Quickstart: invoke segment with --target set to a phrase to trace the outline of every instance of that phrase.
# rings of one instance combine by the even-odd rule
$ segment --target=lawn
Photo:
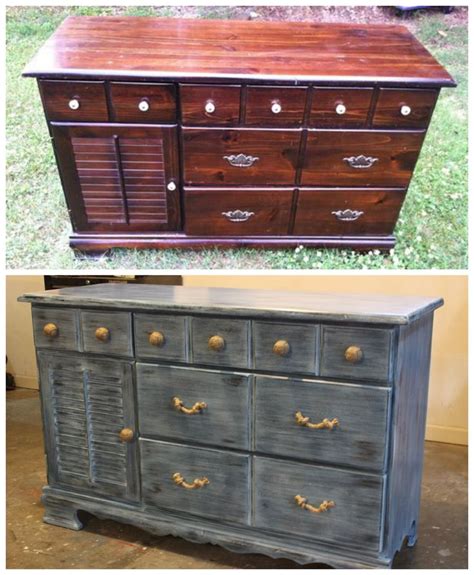
[[[376,251],[362,254],[347,250],[328,250],[301,248],[287,250],[221,249],[191,250],[111,250],[98,261],[76,256],[68,246],[70,225],[35,81],[20,77],[23,67],[64,18],[71,14],[102,14],[151,15],[219,18],[245,18],[252,10],[261,19],[313,19],[335,21],[352,17],[364,21],[399,22],[388,8],[258,7],[254,8],[206,7],[112,7],[108,8],[92,7],[15,7],[7,9],[7,166],[6,211],[7,227],[6,260],[8,269],[129,269],[441,269],[467,269],[467,106],[468,54],[467,8],[458,8],[450,15],[421,11],[404,22],[457,80],[459,87],[442,91],[395,233],[398,239],[396,248],[386,255]]]

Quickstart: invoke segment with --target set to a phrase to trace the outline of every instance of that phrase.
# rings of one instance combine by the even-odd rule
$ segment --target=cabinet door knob
[[[212,100],[208,100],[205,105],[205,109],[206,113],[211,114],[215,112],[216,107],[213,101]]]
[[[148,101],[144,99],[145,100],[141,100],[138,105],[139,110],[143,112],[147,112],[149,110],[150,106]]]
[[[343,104],[341,103],[336,106],[335,110],[338,115],[344,115],[346,112],[346,106]]]
[[[203,487],[209,484],[210,482],[207,477],[198,478],[194,479],[192,483],[188,483],[179,472],[173,474],[172,478],[175,484],[186,489],[198,489]]]
[[[209,349],[210,349],[217,352],[224,350],[226,343],[224,338],[218,335],[215,335],[210,337],[208,341],[208,345]]]
[[[303,497],[300,495],[295,495],[294,499],[297,505],[303,509],[307,510],[314,513],[319,513],[329,511],[327,510],[335,506],[334,501],[328,500],[324,500],[318,507],[314,506],[308,502],[307,498]]]
[[[345,360],[351,363],[359,363],[362,361],[363,357],[363,351],[357,346],[349,346],[344,353]]]
[[[150,344],[158,347],[162,347],[164,345],[165,341],[165,337],[163,333],[158,331],[154,331],[149,334],[149,338],[148,339]]]
[[[401,115],[406,116],[410,115],[411,113],[411,107],[407,105],[402,105],[400,109],[400,111]]]
[[[177,187],[175,182],[171,181],[167,184],[167,187],[168,191],[175,191]]]
[[[321,422],[315,423],[311,423],[309,417],[304,417],[302,413],[303,412],[299,411],[295,413],[295,420],[298,425],[312,429],[332,429],[339,425],[339,421],[336,417],[330,420],[328,418],[324,418]]]
[[[46,323],[43,328],[43,332],[47,337],[54,338],[58,336],[59,332],[59,330],[55,323]]]
[[[285,340],[279,340],[274,343],[273,348],[273,353],[275,354],[283,357],[288,355],[290,351],[290,344]]]
[[[273,114],[278,114],[282,111],[282,107],[280,103],[277,101],[273,101],[275,102],[272,102],[271,110]]]
[[[130,428],[125,428],[120,431],[119,436],[121,441],[129,443],[130,442],[134,439],[134,431]]]
[[[99,340],[105,342],[109,340],[110,336],[110,332],[108,328],[102,327],[100,327],[96,329],[95,333],[95,337]]]
[[[71,110],[76,110],[80,108],[80,103],[78,99],[74,98],[69,101],[68,105]]]

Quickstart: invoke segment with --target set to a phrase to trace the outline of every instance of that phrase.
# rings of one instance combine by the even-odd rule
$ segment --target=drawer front
[[[297,162],[301,132],[285,130],[217,129],[201,129],[185,128],[183,132],[184,160],[184,176],[186,184],[213,184],[217,185],[236,184],[258,185],[265,184],[292,185],[295,180]]]
[[[238,124],[240,116],[240,96],[241,90],[240,86],[215,86],[181,85],[180,89],[182,122],[186,125],[206,125],[229,126]]]
[[[386,329],[326,326],[322,326],[321,347],[321,367],[320,372],[321,376],[337,378],[341,379],[346,378],[368,382],[372,381],[387,382],[391,377],[393,337],[393,330]]]
[[[304,116],[306,100],[307,88],[259,87],[255,87],[249,86],[247,89],[245,123],[248,125],[263,125],[287,127],[297,127],[302,125]]]
[[[367,123],[369,111],[373,94],[373,88],[313,88],[311,112],[309,122],[311,126],[326,128],[350,128],[365,127]]]
[[[108,355],[120,355],[129,357],[133,356],[131,317],[129,313],[120,312],[116,313],[103,313],[92,311],[83,311],[81,314],[82,334],[84,351],[87,352]]]
[[[140,358],[162,359],[183,362],[187,360],[187,347],[186,343],[187,325],[186,317],[175,316],[134,313],[134,332],[136,356]]]
[[[244,375],[186,368],[160,366],[138,363],[137,368],[138,405],[141,436],[158,437],[249,450],[250,376]]]
[[[260,452],[291,457],[296,455],[300,459],[305,459],[318,462],[362,468],[375,471],[383,471],[385,464],[387,426],[390,392],[389,388],[369,387],[347,384],[330,384],[293,380],[285,381],[275,378],[258,376],[256,383],[256,450]]]
[[[353,185],[399,187],[407,186],[411,178],[424,138],[424,132],[362,131],[317,131],[309,130],[302,177],[302,185],[321,185],[348,186]]]
[[[329,190],[299,190],[294,229],[294,234],[299,235],[385,235],[393,232],[405,195],[405,190],[368,189]]]
[[[255,523],[257,527],[300,535],[305,538],[316,539],[359,548],[378,550],[381,534],[382,502],[385,477],[352,472],[310,465],[255,457],[255,482],[259,487],[256,493],[256,510]],[[319,508],[324,501],[333,502],[334,506],[318,513],[310,510]],[[296,502],[297,495],[300,505]]]
[[[106,100],[104,82],[72,82],[49,80],[43,80],[39,82],[43,103],[48,119],[55,121],[88,122],[107,122],[109,118],[108,113]]]
[[[256,369],[265,370],[314,374],[316,370],[316,360],[317,338],[319,331],[318,326],[270,323],[264,322],[254,322],[253,326],[254,342],[254,361]]]
[[[110,87],[112,106],[115,122],[121,122],[158,123],[156,122],[171,123],[176,122],[176,101],[175,88],[173,84],[116,83],[111,83]]]
[[[191,327],[192,355],[194,363],[239,367],[244,368],[249,367],[249,321],[218,318],[192,318]]]
[[[405,90],[382,88],[379,94],[373,120],[373,126],[376,128],[402,128],[406,129],[415,128],[426,128],[429,124],[432,113],[435,106],[438,95],[438,90]]]
[[[215,518],[228,523],[248,523],[250,503],[249,466],[249,456],[216,450],[184,446],[168,443],[140,439],[143,502],[147,505],[157,506],[205,517]]]
[[[289,226],[293,194],[293,189],[281,190],[248,190],[222,189],[218,191],[193,189],[185,191],[185,225],[186,233],[190,235],[221,236],[287,235]]]
[[[61,309],[48,307],[44,308],[33,306],[32,312],[35,347],[42,348],[72,350],[79,350],[79,336],[77,316],[77,311],[69,309]]]

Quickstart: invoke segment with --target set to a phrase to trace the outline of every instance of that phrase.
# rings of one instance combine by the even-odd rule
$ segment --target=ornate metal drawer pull
[[[187,483],[179,472],[173,474],[172,478],[175,484],[181,487],[188,489],[198,489],[203,487],[209,484],[210,482],[207,477],[198,478],[194,479],[192,483]]]
[[[354,221],[364,214],[364,212],[362,211],[353,210],[349,209],[333,211],[330,213],[335,216],[338,219],[342,221]]]
[[[317,423],[310,423],[310,418],[303,416],[302,411],[295,412],[295,419],[297,424],[306,427],[313,429],[332,429],[340,424],[337,418],[331,420],[324,418],[321,422]]]
[[[222,215],[226,217],[229,221],[234,222],[243,222],[249,220],[256,213],[249,211],[236,210],[232,210],[227,212],[222,212]]]
[[[207,404],[204,402],[196,402],[193,406],[189,408],[185,407],[183,402],[180,398],[175,396],[172,400],[173,407],[177,410],[187,415],[192,415],[200,413],[203,409],[207,408]]]
[[[300,495],[296,495],[294,498],[297,505],[303,509],[307,510],[314,513],[320,513],[328,511],[330,508],[335,507],[334,501],[330,500],[325,500],[317,507],[312,505],[307,502],[307,498],[303,497]]]
[[[366,169],[371,167],[380,159],[373,157],[369,157],[362,155],[358,155],[360,156],[355,156],[343,158],[343,161],[347,162],[352,168],[359,169]]]
[[[231,166],[243,168],[247,167],[251,167],[255,162],[259,160],[259,158],[250,155],[246,155],[242,153],[235,155],[223,156],[223,159],[227,160]]]

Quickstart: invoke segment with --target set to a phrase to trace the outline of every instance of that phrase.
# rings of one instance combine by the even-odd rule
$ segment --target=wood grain
[[[131,314],[123,312],[109,313],[110,312],[81,311],[81,326],[84,350],[86,352],[109,355],[114,355],[133,356],[133,345],[131,319]],[[96,338],[96,330],[102,327],[109,329],[109,337],[105,342]]]
[[[415,90],[382,88],[379,93],[375,110],[373,121],[374,128],[393,128],[406,129],[427,128],[438,97],[438,90]],[[401,114],[401,110],[402,106],[409,106],[411,110],[410,114],[406,116]]]
[[[238,124],[240,116],[240,110],[241,86],[192,85],[180,84],[181,116],[183,125],[199,125],[230,126]],[[206,113],[206,105],[209,101],[216,109],[211,113]]]
[[[80,342],[78,318],[78,314],[76,310],[70,310],[52,307],[41,307],[33,306],[32,312],[34,341],[37,348],[42,348],[72,350],[78,350],[80,346]],[[44,326],[49,323],[53,323],[57,328],[57,335],[54,337],[49,337],[43,332]]]
[[[158,314],[145,314],[133,313],[134,337],[135,353],[138,358],[145,358],[157,360],[178,361],[186,361],[188,357],[187,319],[182,316],[178,316]],[[164,343],[160,347],[151,344],[149,339],[151,332],[160,332],[164,338]]]
[[[304,115],[308,90],[305,88],[259,87],[249,86],[247,90],[246,105],[245,124],[251,126],[300,127],[303,123]],[[272,112],[272,104],[277,104],[282,107],[279,113]]]
[[[51,80],[40,80],[39,86],[46,115],[49,120],[54,121],[101,122],[107,122],[109,118],[105,92],[105,86],[103,81],[94,81],[84,82],[78,81],[70,82]],[[77,100],[79,107],[74,110],[70,108],[69,104],[71,100]]]
[[[312,105],[310,114],[309,123],[312,127],[329,128],[355,128],[366,127],[373,94],[373,88],[337,88],[317,87],[312,89]],[[339,114],[335,111],[338,105],[342,105],[346,108],[344,114]]]
[[[172,84],[154,84],[123,82],[112,82],[110,85],[110,90],[113,114],[114,121],[127,123],[175,123],[177,119],[176,106],[176,87]],[[139,105],[144,100],[150,108],[144,112],[139,109]]]

